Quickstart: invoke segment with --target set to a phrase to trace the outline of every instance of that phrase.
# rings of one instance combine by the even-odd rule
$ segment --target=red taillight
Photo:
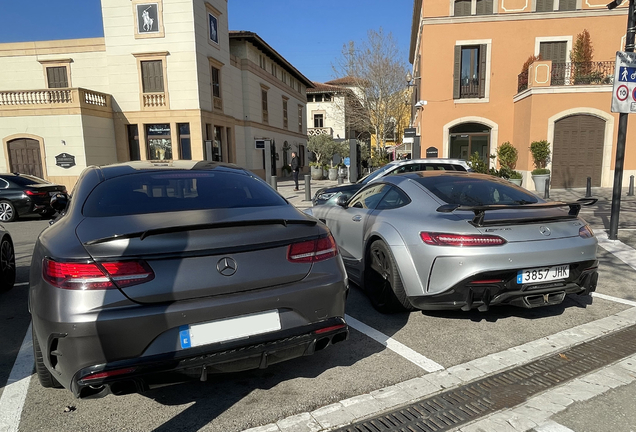
[[[507,243],[504,239],[498,236],[490,235],[465,235],[455,234],[439,233],[421,232],[420,237],[426,244],[442,246],[458,246],[462,247],[479,246],[498,246]]]
[[[589,225],[585,225],[585,226],[580,228],[579,231],[579,236],[583,238],[589,238],[594,237],[594,234],[591,228]]]
[[[86,263],[60,262],[44,259],[43,264],[43,276],[46,281],[55,287],[74,290],[102,290],[115,288],[114,282],[121,288],[130,286],[149,281],[154,278],[154,273],[145,262],[139,261],[117,262],[102,264],[106,274],[96,263]]]
[[[292,262],[301,262],[308,263],[322,261],[333,257],[338,254],[337,246],[332,236],[329,234],[328,236],[317,239],[291,244],[288,249],[287,259]]]
[[[103,379],[110,377],[115,376],[132,373],[137,369],[135,368],[124,368],[126,369],[121,369],[101,372],[82,377],[81,380],[84,381],[89,381]]]
[[[316,330],[314,333],[317,334],[327,333],[328,332],[338,330],[343,328],[347,325],[343,324],[337,324],[339,325],[335,325],[328,327]]]
[[[37,197],[44,196],[45,196],[49,193],[47,192],[38,192],[30,190],[25,190],[25,193],[30,196],[39,196]]]

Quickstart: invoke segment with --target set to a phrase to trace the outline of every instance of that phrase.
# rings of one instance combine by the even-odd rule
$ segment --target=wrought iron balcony
[[[605,61],[603,62],[571,62],[561,63],[553,62],[550,71],[550,86],[592,85],[609,85],[613,84],[614,77],[615,61]],[[529,77],[527,71],[518,75],[518,92],[522,92],[528,88]]]

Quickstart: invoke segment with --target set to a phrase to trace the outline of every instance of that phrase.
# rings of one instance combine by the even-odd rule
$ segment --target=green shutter
[[[484,99],[485,95],[486,83],[487,64],[487,45],[485,44],[479,45],[479,97]]]
[[[461,75],[461,46],[455,46],[454,51],[454,60],[453,83],[453,99],[460,99]]]

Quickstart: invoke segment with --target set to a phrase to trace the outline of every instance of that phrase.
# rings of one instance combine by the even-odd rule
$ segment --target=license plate
[[[544,267],[519,270],[517,276],[517,283],[521,284],[551,281],[569,278],[569,265],[561,265],[559,266]]]
[[[234,340],[265,333],[280,330],[281,326],[279,314],[277,310],[274,310],[203,323],[180,327],[180,344],[183,349],[220,342]]]

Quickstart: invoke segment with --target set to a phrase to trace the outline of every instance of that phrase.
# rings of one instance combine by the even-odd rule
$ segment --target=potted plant
[[[498,146],[496,152],[500,167],[500,176],[506,178],[514,184],[521,185],[522,179],[522,175],[515,170],[516,164],[518,157],[518,150],[511,143],[507,141]]]
[[[315,165],[312,166],[312,179],[319,179],[324,176],[329,176],[330,179],[335,180],[337,179],[337,169],[334,165],[333,159],[336,154],[348,154],[348,145],[344,142],[337,142],[327,135],[311,136],[308,141],[307,149],[315,154]],[[318,171],[324,171],[320,173],[320,178],[318,178]],[[314,170],[315,174],[316,178],[314,176]]]
[[[315,161],[311,161],[313,162],[310,162],[310,169],[311,179],[314,180],[321,180],[323,177],[323,170],[322,166],[319,162]]]
[[[550,176],[550,170],[546,168],[546,167],[550,160],[550,156],[551,152],[550,148],[550,144],[546,139],[541,141],[535,141],[531,143],[530,149],[535,167],[531,174],[535,185],[535,190],[538,192],[545,192],[545,184]]]

